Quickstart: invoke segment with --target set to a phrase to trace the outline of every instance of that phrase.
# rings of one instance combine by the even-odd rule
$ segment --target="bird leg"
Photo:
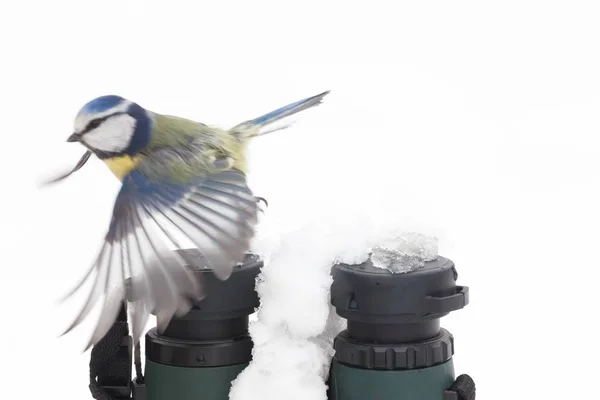
[[[92,155],[92,152],[88,150],[84,154],[72,170],[57,177],[47,181],[43,183],[44,186],[47,185],[61,181],[65,179],[83,167]]]

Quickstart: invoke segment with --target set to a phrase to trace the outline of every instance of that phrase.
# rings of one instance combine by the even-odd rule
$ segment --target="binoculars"
[[[370,260],[358,265],[336,264],[332,268],[331,302],[339,316],[347,320],[347,328],[338,334],[334,341],[335,354],[331,364],[328,382],[328,400],[475,400],[475,385],[470,376],[465,374],[456,377],[453,364],[454,338],[450,332],[440,327],[440,319],[451,312],[465,307],[469,300],[468,287],[455,285],[458,275],[453,262],[442,256],[411,272],[393,274],[386,270],[374,267]],[[219,281],[210,270],[197,268],[196,273],[202,274],[207,296],[186,315],[172,320],[164,333],[158,334],[155,327],[145,335],[145,373],[143,378],[131,381],[131,340],[123,340],[121,354],[129,359],[129,375],[123,377],[120,387],[113,378],[110,383],[105,376],[112,375],[109,366],[98,372],[98,384],[115,399],[129,399],[132,391],[134,400],[227,400],[232,381],[252,360],[252,341],[248,332],[249,317],[260,304],[254,284],[263,264],[256,255],[247,255],[244,263],[236,267],[229,280]],[[185,250],[184,259],[198,261],[199,253],[194,250]]]

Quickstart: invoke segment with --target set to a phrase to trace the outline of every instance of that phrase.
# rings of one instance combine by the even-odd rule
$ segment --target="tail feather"
[[[321,104],[322,100],[330,91],[327,91],[322,93],[284,106],[252,120],[250,122],[255,125],[265,126],[279,120],[320,104]]]
[[[317,95],[292,103],[277,109],[254,119],[244,122],[233,128],[233,130],[238,130],[235,128],[254,128],[253,131],[257,128],[261,128],[302,111],[320,104],[325,96],[330,93],[330,91],[326,91]],[[270,130],[266,132],[252,134],[249,136],[256,136],[273,132],[279,130],[287,128],[290,124],[289,124],[282,127]]]

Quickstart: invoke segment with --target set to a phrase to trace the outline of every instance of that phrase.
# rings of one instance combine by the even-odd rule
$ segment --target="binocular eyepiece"
[[[231,383],[252,359],[252,341],[248,332],[249,317],[260,304],[255,288],[255,281],[263,264],[256,255],[248,255],[243,264],[236,267],[228,280],[222,282],[208,269],[196,269],[196,273],[203,275],[202,280],[206,296],[183,317],[173,319],[163,334],[159,335],[155,327],[146,334],[145,392],[148,400],[186,399],[203,400],[227,400]],[[196,267],[200,260],[200,253],[194,250],[185,250],[182,255],[192,267]]]
[[[454,340],[451,333],[440,327],[440,319],[452,311],[460,309],[468,304],[468,287],[455,285],[458,275],[452,261],[439,256],[435,261],[426,262],[424,266],[411,272],[392,274],[384,269],[374,267],[370,260],[360,265],[335,265],[332,270],[331,302],[339,315],[347,320],[347,329],[338,334],[334,342],[335,355],[330,369],[329,400],[402,399],[437,400],[459,398],[452,387],[455,380],[452,358],[454,353]]]

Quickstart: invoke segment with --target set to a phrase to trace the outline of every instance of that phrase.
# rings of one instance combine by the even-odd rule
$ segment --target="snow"
[[[232,385],[230,396],[231,400],[279,399],[284,391],[289,399],[326,400],[326,381],[333,352],[333,339],[345,326],[345,321],[339,317],[329,303],[329,291],[332,280],[329,269],[336,263],[354,264],[364,262],[374,248],[382,244],[420,259],[428,259],[437,256],[437,240],[425,235],[401,231],[402,225],[383,210],[375,214],[367,197],[355,196],[353,201],[346,201],[343,205],[325,200],[300,222],[296,221],[281,230],[282,216],[275,224],[268,208],[260,224],[259,232],[254,244],[254,251],[263,257],[265,265],[258,279],[257,288],[261,303],[255,320],[249,328],[254,344],[253,360]]]
[[[376,245],[371,249],[370,258],[374,267],[388,270],[393,273],[406,273],[414,271],[424,266],[425,262],[434,260],[438,257],[437,250],[438,241],[437,238],[414,232],[407,232],[399,235],[386,241],[385,243]]]

